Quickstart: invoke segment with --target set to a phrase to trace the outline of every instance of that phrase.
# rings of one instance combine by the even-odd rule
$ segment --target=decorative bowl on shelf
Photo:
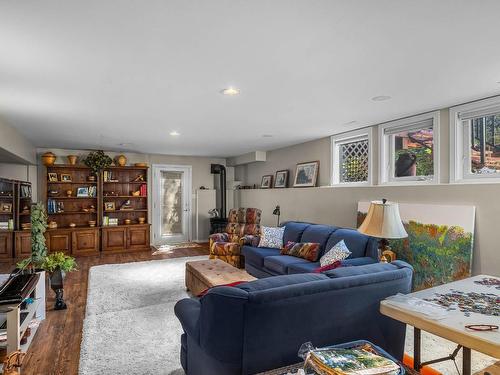
[[[131,223],[131,219],[125,219],[124,222],[126,225],[130,225]]]
[[[71,197],[73,193],[72,190],[67,190],[66,193],[67,197]]]
[[[48,228],[51,229],[56,229],[58,226],[57,222],[53,221],[50,221],[48,224]]]
[[[139,224],[144,224],[146,220],[146,218],[144,217],[139,217],[138,220]]]
[[[135,197],[140,196],[140,191],[138,190],[139,191],[135,191],[131,192],[131,195]]]
[[[92,221],[88,221],[89,228],[90,227],[95,227],[96,225],[96,221],[94,220],[90,220]]]
[[[52,166],[55,162],[56,158],[57,158],[55,154],[51,152],[44,152],[46,153],[42,154],[41,159],[44,166]]]
[[[74,223],[70,223],[69,226],[71,228],[75,228],[76,226],[76,224]]]
[[[147,163],[141,162],[137,163],[135,163],[134,166],[137,167],[147,167]]]
[[[78,157],[79,156],[73,155],[69,155],[67,156],[68,162],[71,165],[76,165],[76,164]]]
[[[116,157],[115,161],[118,166],[122,167],[126,165],[127,159],[125,155],[121,154]]]
[[[51,190],[48,192],[50,196],[55,197],[53,196],[57,196],[59,195],[59,191],[55,190]]]

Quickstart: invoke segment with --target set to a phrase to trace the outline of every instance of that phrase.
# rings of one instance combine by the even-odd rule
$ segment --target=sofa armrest
[[[353,258],[342,260],[342,266],[358,266],[370,264],[377,263],[376,260],[371,257],[360,257],[358,258]]]
[[[228,234],[226,233],[216,233],[209,235],[209,238],[210,242],[228,242],[229,238]]]
[[[199,322],[201,306],[200,301],[189,298],[186,298],[179,301],[175,304],[174,311],[182,326],[185,333],[198,343],[199,343]]]
[[[247,234],[240,238],[239,242],[241,246],[246,246],[244,245],[250,246],[257,247],[260,241],[260,236],[258,235],[253,235]]]

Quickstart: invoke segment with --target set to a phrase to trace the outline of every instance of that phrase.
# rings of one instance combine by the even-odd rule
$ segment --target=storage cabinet
[[[111,227],[102,227],[102,251],[141,250],[150,249],[150,227],[148,223],[143,225],[131,225]]]
[[[99,230],[94,228],[89,228],[91,229],[74,230],[72,234],[72,253],[74,256],[89,255],[97,255],[99,252]]]
[[[15,251],[15,258],[25,258],[31,256],[31,231],[16,231],[15,234],[15,247],[14,245]]]
[[[7,231],[0,231],[0,259],[5,259],[12,258],[13,256],[13,231],[5,230]]]
[[[52,230],[48,230],[45,234],[47,247],[49,253],[56,252],[62,252],[68,255],[72,254],[71,253],[72,231],[68,229],[63,229],[61,230],[56,229]]]

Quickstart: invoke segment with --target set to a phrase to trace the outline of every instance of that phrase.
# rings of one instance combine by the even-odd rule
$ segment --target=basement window
[[[371,129],[362,129],[362,130],[331,136],[332,157],[332,185],[361,185],[371,183]]]
[[[435,112],[403,119],[384,124],[379,126],[380,148],[380,180],[382,184],[425,184],[438,182],[439,112]]]
[[[485,100],[451,108],[450,113],[451,156],[450,174],[451,182],[496,182],[500,181],[500,97]]]

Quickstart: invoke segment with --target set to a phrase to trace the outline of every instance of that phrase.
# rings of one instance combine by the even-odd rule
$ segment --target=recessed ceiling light
[[[180,134],[180,133],[174,130],[175,131],[171,131],[170,134],[172,136],[179,136]]]
[[[271,138],[274,136],[271,134],[263,134],[262,137],[265,138]]]
[[[372,101],[385,101],[391,99],[391,96],[383,95],[379,96],[376,96],[371,98]]]
[[[224,89],[220,91],[223,95],[231,96],[235,96],[240,94],[240,90],[232,87],[230,87],[225,89]]]

